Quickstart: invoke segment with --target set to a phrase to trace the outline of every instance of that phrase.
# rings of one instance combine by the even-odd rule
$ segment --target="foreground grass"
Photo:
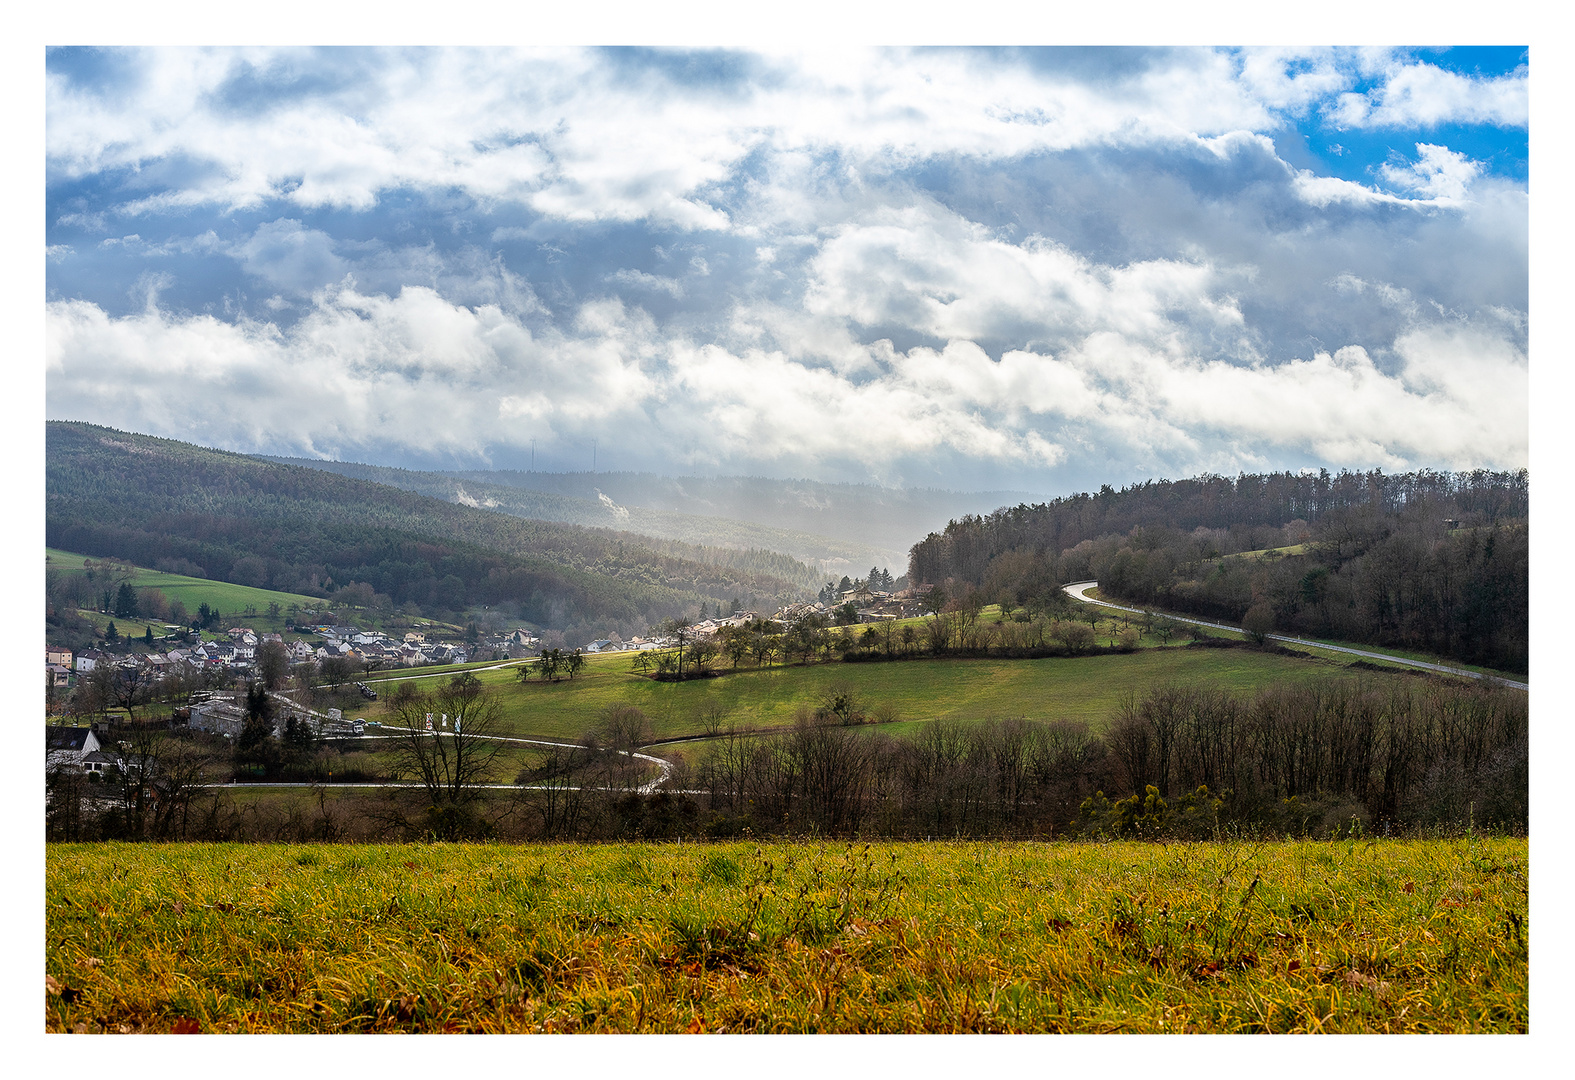
[[[1296,1031],[1355,1032],[1526,1031],[1527,1021],[1527,848],[1525,840],[1174,844],[738,844],[715,846],[419,846],[55,845],[47,851],[47,1029],[54,1031],[536,1031],[651,1032]]]

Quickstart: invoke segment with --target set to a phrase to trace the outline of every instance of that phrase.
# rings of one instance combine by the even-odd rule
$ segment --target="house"
[[[46,665],[59,665],[70,669],[73,665],[73,657],[72,650],[62,647],[46,646]]]
[[[57,726],[46,726],[46,768],[51,769],[67,767],[80,769],[86,756],[100,750],[101,744],[93,727]]]
[[[617,651],[617,648],[610,639],[599,639],[589,643],[583,647],[583,652],[588,653],[597,653],[607,651]]]
[[[58,663],[51,663],[46,665],[46,676],[51,687],[64,687],[69,686],[71,677],[70,669]]]
[[[96,750],[84,755],[81,765],[82,770],[86,775],[103,777],[108,776],[113,768],[123,768],[123,763],[118,756],[103,750]]]
[[[97,649],[87,649],[77,654],[75,658],[75,670],[80,673],[84,673],[93,671],[98,662],[107,659],[106,655]]]

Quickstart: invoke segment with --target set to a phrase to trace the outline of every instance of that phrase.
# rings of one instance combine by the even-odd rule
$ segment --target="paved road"
[[[1280,635],[1270,634],[1266,638],[1277,642],[1342,653],[1365,658],[1462,677],[1477,679],[1492,678],[1473,671],[1385,654]],[[1062,588],[1069,596],[1086,603],[1138,614],[1146,614],[1145,610],[1094,599],[1086,595],[1088,590],[1097,587],[1098,581],[1085,581],[1066,585]],[[1246,633],[1240,627],[1166,614],[1172,621],[1241,633]],[[1529,691],[1529,683],[1500,680],[1506,686]]]
[[[650,794],[670,778],[673,768],[672,762],[656,756],[633,751],[618,750],[617,753],[656,764],[662,772],[658,778],[636,789],[641,794]],[[478,738],[509,743],[567,748],[577,748],[583,744],[514,737],[463,734],[462,738]],[[399,738],[403,736],[396,733],[410,730],[393,728],[394,734],[366,734],[343,737],[358,740],[387,739]],[[449,732],[436,732],[432,735],[453,734]],[[493,785],[500,787],[509,787],[514,785]]]
[[[504,668],[521,666],[527,663],[539,661],[539,656],[498,662],[482,667],[472,667],[421,674],[399,674],[393,669],[382,669],[360,681],[368,685],[375,683],[403,682],[408,680],[436,678],[458,674],[461,670],[470,672],[499,670]],[[354,685],[359,681],[352,681],[336,684],[324,684],[329,688],[337,688],[348,685]]]

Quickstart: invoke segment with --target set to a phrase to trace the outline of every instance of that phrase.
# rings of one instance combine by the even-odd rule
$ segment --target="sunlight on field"
[[[1331,1032],[1526,1031],[1527,1020],[1527,849],[1525,840],[1464,840],[1174,844],[1042,844],[1022,843],[507,846],[53,845],[47,853],[47,1028],[52,1031],[829,1031]]]
[[[1122,654],[1030,660],[1000,659],[922,659],[889,663],[833,664],[727,671],[715,678],[681,682],[657,682],[631,672],[627,654],[588,658],[587,672],[571,681],[520,684],[513,668],[477,674],[502,697],[509,734],[574,739],[596,725],[603,709],[616,703],[631,703],[649,714],[657,738],[702,734],[701,715],[709,705],[722,709],[723,725],[770,727],[790,725],[800,706],[814,706],[832,683],[847,683],[871,706],[887,703],[900,721],[913,722],[949,717],[974,720],[1004,717],[1077,720],[1101,730],[1128,693],[1142,693],[1156,682],[1204,683],[1230,690],[1249,691],[1271,683],[1349,677],[1341,665],[1248,650],[1193,649],[1181,646]]]

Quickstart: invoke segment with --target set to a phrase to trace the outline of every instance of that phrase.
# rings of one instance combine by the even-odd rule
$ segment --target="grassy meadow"
[[[277,603],[286,611],[293,603],[304,609],[323,608],[328,602],[305,595],[251,587],[137,567],[127,580],[134,588],[158,588],[171,603],[179,599],[193,614],[204,603],[229,615],[237,614],[249,607],[255,607],[265,620],[268,603]],[[82,571],[84,555],[46,548],[46,567],[69,573]]]
[[[357,1032],[1525,1032],[1528,1022],[1527,841],[1462,837],[1450,840],[1171,844],[1023,843],[500,846],[50,845],[46,869],[46,1028],[51,1031]]]
[[[343,608],[330,612],[331,602],[320,598],[137,567],[125,580],[136,589],[159,589],[170,603],[181,601],[193,618],[203,603],[225,615],[224,629],[239,622],[257,630],[282,631],[292,605],[302,610],[317,610],[322,622],[342,621],[348,617]],[[84,555],[46,547],[46,568],[67,573],[82,573]],[[145,618],[119,621],[117,628],[124,634],[130,626],[138,633],[147,625],[153,625],[156,635],[162,636],[164,622]],[[83,609],[79,613],[102,631],[112,617],[104,613]],[[411,624],[420,626],[431,625],[453,630],[457,628],[428,619],[410,619]],[[272,619],[267,615],[269,603],[278,603],[281,615]],[[248,608],[255,609],[256,614],[242,615]]]
[[[702,714],[710,707],[722,709],[724,726],[765,728],[790,726],[799,707],[816,705],[833,683],[847,683],[867,706],[888,705],[899,722],[886,731],[941,718],[977,720],[1005,717],[1077,720],[1102,730],[1128,693],[1141,694],[1156,682],[1205,683],[1234,691],[1248,691],[1273,683],[1359,677],[1341,664],[1248,649],[1205,649],[1176,646],[1141,649],[1132,653],[1044,659],[921,659],[875,663],[795,665],[724,672],[715,678],[663,683],[631,672],[631,654],[591,655],[582,674],[570,681],[519,684],[514,667],[477,671],[478,678],[499,692],[507,735],[574,739],[596,725],[604,708],[626,702],[647,712],[657,739],[700,734]],[[381,700],[356,713],[377,720],[386,713]],[[386,676],[390,681],[377,684],[385,695],[399,677]]]

